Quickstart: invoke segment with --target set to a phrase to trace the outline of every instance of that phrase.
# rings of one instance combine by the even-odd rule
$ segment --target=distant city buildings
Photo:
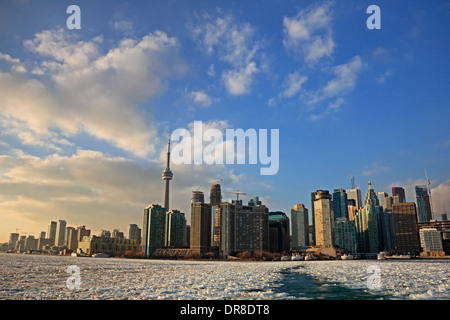
[[[291,245],[293,250],[300,250],[301,248],[309,245],[309,218],[308,209],[302,204],[296,204],[292,210],[291,208],[291,215],[292,241]]]

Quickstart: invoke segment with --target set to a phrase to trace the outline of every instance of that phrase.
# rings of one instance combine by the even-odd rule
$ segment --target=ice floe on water
[[[0,299],[158,299],[171,300],[182,299],[186,300],[209,299],[254,299],[258,300],[293,299],[307,299],[306,290],[302,290],[302,285],[320,286],[326,297],[327,286],[332,289],[346,288],[347,292],[355,292],[353,298],[358,299],[358,292],[372,293],[378,297],[405,299],[450,299],[450,288],[448,276],[449,264],[445,261],[386,261],[368,260],[346,261],[309,261],[263,262],[183,261],[112,259],[29,255],[0,254]],[[366,272],[371,265],[376,265],[379,271],[380,285],[378,289],[368,289],[367,282],[369,277],[375,274]],[[73,265],[79,267],[79,289],[69,289],[68,279],[74,275],[67,272],[68,267]],[[294,290],[286,290],[285,282],[289,279],[291,288],[297,286]],[[302,282],[306,275],[314,281]]]

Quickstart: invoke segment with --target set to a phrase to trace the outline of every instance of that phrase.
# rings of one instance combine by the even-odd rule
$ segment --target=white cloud
[[[332,34],[332,15],[330,3],[326,3],[319,6],[311,6],[305,9],[300,10],[296,16],[292,17],[284,17],[283,22],[284,30],[284,36],[283,43],[286,49],[296,54],[302,54],[306,62],[310,63],[314,63],[325,57],[330,57],[334,50],[335,46]]]
[[[261,46],[260,42],[256,40],[256,31],[253,26],[248,23],[244,23],[237,21],[233,16],[220,17],[212,20],[208,15],[207,20],[204,24],[192,28],[192,32],[194,37],[198,42],[201,48],[209,55],[216,54],[220,60],[228,64],[229,68],[224,70],[221,77],[228,92],[232,95],[240,95],[249,93],[255,74],[260,70],[257,64],[264,56],[261,50]],[[214,76],[216,71],[214,65],[210,65],[207,75]]]
[[[344,105],[345,100],[343,98],[339,98],[329,104],[328,106],[322,113],[318,114],[311,115],[310,118],[311,121],[315,121],[320,120],[330,115],[331,114],[338,112],[338,111],[343,103]]]
[[[245,67],[243,67],[237,70],[229,70],[223,73],[222,78],[229,93],[233,95],[240,95],[248,93],[251,91],[251,85],[253,81],[255,74],[259,71],[256,67],[255,62],[251,62]]]
[[[307,81],[307,77],[302,75],[298,72],[294,72],[289,74],[286,80],[284,81],[283,86],[286,89],[282,92],[281,92],[279,96],[288,98],[292,97],[298,93],[301,89],[302,84]]]
[[[208,94],[201,90],[197,91],[194,91],[189,93],[188,96],[189,98],[193,103],[202,107],[208,107],[212,104],[213,100]]]
[[[357,77],[362,68],[362,61],[359,56],[355,56],[354,58],[347,63],[336,66],[333,71],[335,77],[323,88],[323,93],[328,97],[333,97],[346,92],[353,90],[355,86]]]
[[[129,151],[139,157],[144,157],[154,150],[157,129],[150,115],[144,113],[136,105],[165,90],[168,79],[184,74],[186,67],[178,56],[178,41],[163,32],[155,31],[138,40],[124,38],[117,46],[102,54],[100,47],[102,40],[99,36],[89,41],[80,41],[72,34],[62,29],[44,31],[35,35],[33,39],[24,41],[25,46],[43,60],[39,67],[42,72],[50,77],[46,82],[20,76],[14,73],[0,72],[0,103],[2,107],[0,115],[3,119],[16,119],[19,126],[17,130],[27,128],[26,132],[22,134],[22,140],[32,142],[32,133],[38,141],[53,135],[56,128],[65,139],[84,131],[119,148]],[[119,127],[121,134],[116,134]]]

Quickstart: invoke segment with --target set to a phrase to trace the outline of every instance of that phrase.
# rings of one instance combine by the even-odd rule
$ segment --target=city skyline
[[[82,17],[80,30],[67,30],[66,23],[68,2],[5,2],[0,5],[0,97],[0,242],[7,242],[10,233],[16,230],[38,235],[50,221],[65,220],[71,226],[85,225],[96,234],[102,229],[125,229],[130,224],[142,225],[142,209],[152,203],[163,205],[163,183],[161,176],[166,159],[168,133],[180,128],[192,131],[195,121],[202,121],[205,129],[280,129],[280,169],[274,176],[260,176],[259,165],[170,165],[174,173],[170,193],[170,208],[182,211],[190,222],[190,196],[193,189],[208,193],[211,181],[221,179],[223,201],[227,201],[225,190],[245,191],[244,202],[257,195],[271,211],[290,213],[295,204],[304,204],[311,216],[310,193],[320,190],[350,189],[353,176],[364,195],[369,180],[375,192],[391,193],[392,187],[404,187],[407,202],[416,202],[415,186],[427,185],[431,191],[434,220],[450,208],[450,142],[447,83],[450,66],[447,58],[450,5],[420,1],[380,3],[382,21],[380,30],[368,30],[366,25],[368,1],[349,1],[344,4],[334,1],[272,1],[263,2],[249,1],[244,3],[193,1],[189,3],[159,1],[151,3],[77,1]]]

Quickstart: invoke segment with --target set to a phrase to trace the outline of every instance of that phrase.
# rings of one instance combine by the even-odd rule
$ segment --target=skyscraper
[[[268,209],[265,205],[252,203],[252,205],[242,206],[241,202],[233,202],[227,203],[221,203],[215,210],[215,215],[220,217],[220,240],[214,244],[219,246],[219,252],[220,256],[224,257],[238,253],[248,251],[252,252],[257,251],[269,251],[269,218]]]
[[[291,244],[293,250],[299,250],[303,247],[309,245],[309,224],[308,209],[302,204],[296,204],[293,209],[291,209],[292,233],[292,246]]]
[[[162,179],[165,180],[164,202],[164,207],[167,212],[169,209],[169,181],[173,179],[173,174],[171,170],[170,169],[170,134],[169,132],[168,146],[167,157],[166,168],[163,172],[162,175]]]
[[[66,226],[66,221],[64,220],[59,220],[57,224],[55,236],[55,245],[58,246],[64,246],[65,242]]]
[[[406,201],[405,191],[403,187],[392,187],[392,197],[394,198],[394,202],[396,202],[398,198],[398,203],[405,203]],[[399,197],[397,198],[395,197]]]
[[[369,181],[369,186],[364,199],[364,206],[357,213],[355,219],[355,224],[357,232],[358,250],[361,253],[368,253],[377,254],[381,249],[382,245],[381,241],[382,237],[380,222],[381,218],[382,209],[379,205],[378,199],[374,191],[371,187],[371,183]]]
[[[220,204],[222,201],[221,191],[221,187],[220,184],[211,184],[210,191],[210,204],[213,206],[220,205]]]
[[[185,240],[186,224],[185,214],[177,210],[169,210],[166,214],[166,225],[165,246],[171,248],[180,248],[184,247]]]
[[[334,235],[333,226],[334,222],[333,207],[331,199],[331,196],[327,190],[317,190],[314,203],[315,230],[315,245],[328,247],[333,245],[333,241]]]
[[[417,214],[418,222],[426,222],[430,220],[432,220],[432,216],[430,199],[427,188],[426,186],[415,186],[416,199],[417,203]]]
[[[275,212],[269,212],[269,251],[274,252],[286,252],[290,250],[290,238],[289,234],[290,232],[289,219],[285,213],[280,211]]]
[[[394,224],[395,246],[395,251],[400,254],[408,254],[412,255],[420,253],[419,237],[416,228],[416,224],[417,220],[416,215],[416,206],[414,202],[409,202],[407,203],[403,203],[393,204],[393,216]]]
[[[346,191],[344,189],[340,188],[341,189],[335,189],[333,193],[333,201],[334,219],[342,217],[348,218],[347,197]]]
[[[212,208],[210,204],[204,203],[204,197],[203,192],[197,191],[192,192],[191,205],[190,245],[193,254],[200,255],[204,254],[211,251],[211,246]]]
[[[56,234],[57,222],[53,221],[51,221],[48,227],[47,236],[50,241],[49,240],[49,245],[51,246],[55,245]]]
[[[140,244],[141,242],[141,230],[138,226],[137,224],[129,224],[128,229],[128,239],[131,239],[136,241],[136,243]]]
[[[334,227],[335,236],[334,237],[335,245],[351,253],[357,253],[357,242],[355,222],[350,220],[345,217],[335,218]]]
[[[362,197],[361,192],[359,188],[351,188],[353,189],[349,189],[346,191],[347,195],[347,199],[351,199],[355,200],[355,204],[358,210],[359,209],[362,207]]]
[[[151,257],[154,250],[159,248],[163,248],[165,244],[165,234],[166,230],[165,226],[166,218],[166,209],[157,204],[152,204],[144,209],[143,216],[142,241],[142,250],[145,257]]]

